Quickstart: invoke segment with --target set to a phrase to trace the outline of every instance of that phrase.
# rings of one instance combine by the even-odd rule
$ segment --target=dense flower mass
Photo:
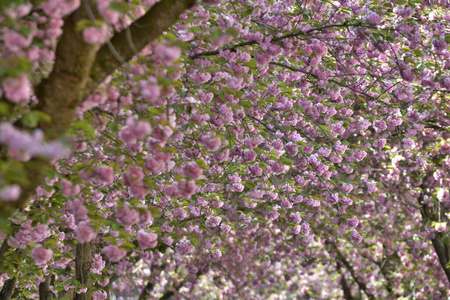
[[[450,191],[450,102],[449,1],[399,1],[151,0],[36,0],[0,1],[0,243],[0,296],[6,299],[176,299],[446,299],[450,294],[449,247]]]

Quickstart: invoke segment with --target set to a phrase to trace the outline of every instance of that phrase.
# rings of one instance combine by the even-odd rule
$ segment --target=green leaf
[[[128,13],[133,9],[129,4],[125,2],[121,1],[119,2],[112,2],[110,3],[110,7],[111,9],[121,13],[127,14]]]
[[[150,206],[148,209],[151,213],[154,218],[160,218],[162,215],[162,211],[158,208],[154,206]]]

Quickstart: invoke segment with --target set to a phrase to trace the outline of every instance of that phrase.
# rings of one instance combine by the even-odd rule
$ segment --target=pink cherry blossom
[[[53,251],[49,249],[47,249],[40,245],[37,245],[32,251],[32,256],[34,260],[35,260],[37,264],[44,264],[48,262],[52,257],[53,255]]]

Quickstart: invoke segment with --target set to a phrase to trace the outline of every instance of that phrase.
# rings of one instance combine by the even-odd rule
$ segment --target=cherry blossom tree
[[[113,299],[341,299],[445,299],[450,289],[450,239],[447,229],[450,213],[450,146],[449,117],[450,65],[449,1],[373,1],[165,0],[76,0],[6,1],[1,2],[0,199],[0,299]]]

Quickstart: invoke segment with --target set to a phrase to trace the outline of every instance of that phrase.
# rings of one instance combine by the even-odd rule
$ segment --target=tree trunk
[[[15,277],[7,280],[6,280],[1,291],[0,292],[0,300],[10,300],[15,290],[16,283],[16,279]]]
[[[53,294],[51,290],[50,289],[50,285],[53,277],[52,275],[48,275],[46,278],[46,280],[39,285],[39,299],[42,300],[52,300],[53,298]]]
[[[75,295],[74,300],[92,300],[92,282],[90,276],[90,272],[92,260],[92,250],[93,246],[91,242],[85,243],[79,243],[76,248],[76,278],[80,284],[87,288],[86,292],[82,293],[78,293],[78,290],[75,291]]]

